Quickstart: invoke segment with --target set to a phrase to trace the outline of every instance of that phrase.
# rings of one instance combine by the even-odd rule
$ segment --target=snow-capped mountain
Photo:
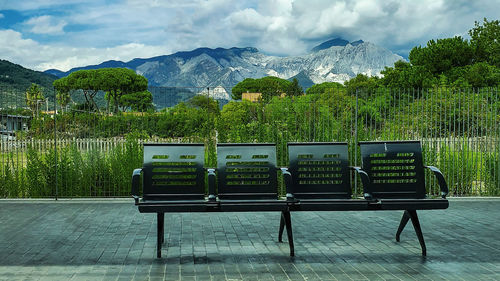
[[[259,78],[270,75],[286,79],[297,77],[303,87],[309,87],[311,83],[334,82],[342,82],[351,78],[360,73],[368,75],[379,75],[385,66],[391,66],[397,61],[403,58],[382,47],[361,40],[349,43],[342,39],[338,38],[323,43],[315,47],[310,53],[300,56],[282,57],[270,56],[260,53],[257,49],[249,47],[245,48],[216,49],[202,48],[187,52],[182,52],[145,59],[134,59],[128,62],[108,61],[101,64],[73,69],[67,72],[63,72],[56,70],[47,70],[46,72],[61,77],[80,69],[94,69],[108,67],[128,67],[147,78],[150,86],[181,87],[222,87],[226,91],[217,90],[219,99],[226,99],[232,87],[245,78]]]

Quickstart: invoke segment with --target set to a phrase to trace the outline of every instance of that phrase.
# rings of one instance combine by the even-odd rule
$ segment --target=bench
[[[445,209],[449,206],[446,197],[448,190],[444,177],[437,168],[423,165],[421,144],[417,141],[394,141],[390,142],[359,142],[362,160],[362,167],[348,167],[348,150],[347,143],[288,143],[289,169],[283,168],[289,204],[289,209],[285,211],[367,211],[390,210],[404,210],[403,216],[396,234],[396,240],[400,242],[400,235],[406,224],[411,219],[422,249],[422,255],[426,256],[426,248],[416,210]],[[424,168],[428,168],[436,175],[441,191],[441,199],[426,199]],[[364,192],[364,199],[352,199],[351,192],[350,169],[360,174]],[[278,238],[281,242],[284,219],[280,224]]]
[[[161,258],[161,250],[164,239],[164,212],[235,212],[276,211],[281,212],[278,240],[282,242],[282,235],[286,227],[290,251],[290,255],[294,257],[294,246],[290,211],[355,211],[378,210],[405,210],[396,235],[397,242],[407,222],[411,219],[422,248],[422,254],[426,255],[425,246],[416,211],[422,209],[443,209],[448,207],[446,182],[440,172],[435,167],[429,167],[436,175],[441,186],[443,199],[425,199],[425,190],[420,143],[416,142],[360,142],[363,164],[361,168],[348,166],[348,156],[347,143],[289,143],[288,148],[290,163],[288,168],[281,168],[286,188],[286,200],[280,199],[278,195],[278,170],[276,164],[276,149],[274,144],[217,144],[217,169],[204,169],[204,144],[144,144],[144,163],[142,168],[134,170],[132,178],[132,195],[140,213],[157,213],[157,257]],[[351,169],[360,175],[364,191],[364,199],[353,199],[351,191]],[[143,190],[141,199],[139,195],[141,173]],[[205,196],[205,187],[208,187],[208,196]],[[205,186],[205,173],[208,179]],[[402,165],[408,163],[415,165]]]
[[[207,169],[208,179],[208,196],[205,198],[205,171],[203,167],[204,157],[204,144],[144,144],[144,157],[143,168],[133,170],[132,183],[132,195],[138,208],[141,213],[157,213],[157,257],[161,258],[161,250],[164,239],[164,212],[209,212],[282,211],[286,210],[288,206],[286,200],[279,200],[276,161],[276,149],[274,144],[217,144],[217,174],[215,169]],[[143,196],[139,198],[140,181],[141,173],[143,178]],[[216,181],[218,185],[218,193],[216,194]]]

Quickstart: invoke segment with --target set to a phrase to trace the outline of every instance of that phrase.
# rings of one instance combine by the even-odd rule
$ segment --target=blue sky
[[[413,46],[426,44],[428,40],[459,35],[467,38],[467,31],[473,27],[475,21],[500,19],[500,0],[344,0],[340,1],[324,0],[246,0],[242,1],[226,0],[100,0],[0,0],[0,58],[37,70],[53,68],[68,70],[73,67],[99,63],[111,59],[126,61],[138,57],[144,58],[203,47],[255,47],[265,54],[282,56],[306,54],[313,46],[329,39],[341,37],[351,41],[362,39],[387,48],[405,57]]]

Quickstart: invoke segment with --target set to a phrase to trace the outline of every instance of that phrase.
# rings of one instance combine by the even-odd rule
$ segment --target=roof
[[[1,114],[0,112],[0,117],[16,118],[24,118],[28,119],[32,117],[31,116],[17,115],[5,114]]]

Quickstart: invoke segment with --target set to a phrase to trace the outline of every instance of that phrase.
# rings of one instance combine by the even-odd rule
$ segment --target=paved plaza
[[[421,256],[419,243],[411,224],[403,231],[399,244],[394,237],[403,211],[355,212],[293,212],[292,217],[296,257],[290,258],[285,234],[284,243],[277,242],[280,212],[242,213],[177,213],[165,215],[165,241],[162,259],[156,259],[156,216],[152,214],[140,214],[131,200],[101,200],[83,200],[21,200],[0,200],[0,280],[500,280],[500,199],[450,199],[450,209],[421,211],[419,215],[428,251],[427,258]]]

